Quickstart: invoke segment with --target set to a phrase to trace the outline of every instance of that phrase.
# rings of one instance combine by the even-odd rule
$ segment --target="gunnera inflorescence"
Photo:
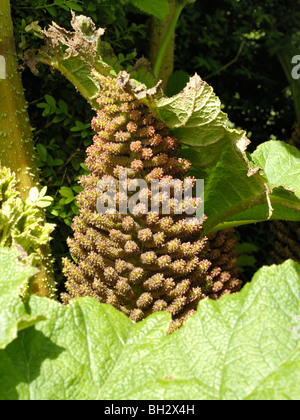
[[[189,222],[184,211],[180,214],[176,214],[175,188],[179,186],[184,190],[184,178],[194,185],[195,179],[186,176],[190,166],[189,161],[178,157],[180,150],[180,142],[165,125],[151,114],[148,107],[138,100],[134,94],[120,86],[117,79],[99,76],[101,92],[98,102],[100,109],[91,126],[96,133],[92,146],[88,149],[86,163],[92,174],[81,177],[80,182],[84,189],[78,198],[81,213],[73,221],[74,238],[69,238],[68,243],[74,262],[67,258],[63,260],[64,270],[67,280],[65,285],[67,293],[62,294],[62,301],[66,304],[73,298],[91,296],[120,310],[136,322],[157,311],[168,311],[173,319],[170,332],[180,327],[186,318],[194,313],[200,300],[209,297],[217,299],[224,295],[239,291],[242,283],[237,279],[235,237],[232,231],[215,234],[209,238],[203,236],[203,222],[196,219],[193,224]],[[143,179],[147,186],[141,193],[148,203],[151,199],[151,181],[160,180],[160,186],[169,184],[173,193],[168,199],[170,214],[166,216],[161,210],[163,201],[167,199],[160,188],[159,193],[159,211],[145,211],[145,204],[139,202],[130,214],[110,211],[99,213],[97,204],[103,193],[99,188],[99,183],[104,181],[129,190],[136,179]],[[126,198],[119,191],[114,198],[119,211]],[[197,198],[190,200],[189,205],[196,206]]]

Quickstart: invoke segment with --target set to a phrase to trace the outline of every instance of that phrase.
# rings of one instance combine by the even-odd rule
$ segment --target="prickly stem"
[[[1,36],[0,49],[0,56],[2,56],[2,63],[5,62],[5,78],[0,78],[0,166],[4,166],[9,168],[16,174],[18,182],[18,188],[21,194],[22,200],[26,199],[31,188],[38,186],[38,175],[33,138],[22,82],[18,64],[14,41],[13,28],[13,24],[11,16],[10,0],[0,0],[0,32]],[[51,265],[48,260],[50,252],[50,245],[43,249],[44,257],[44,265],[40,268],[41,272],[36,276],[35,283],[35,289],[37,293],[43,296],[49,296],[54,284],[53,275]]]

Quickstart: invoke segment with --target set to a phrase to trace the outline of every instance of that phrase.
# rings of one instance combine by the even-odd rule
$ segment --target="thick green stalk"
[[[177,0],[170,0],[170,13],[164,22],[155,18],[153,21],[153,25],[152,54],[152,62],[154,62],[153,70],[156,80],[162,79],[166,85],[173,72],[173,63],[175,43],[175,32],[178,21],[186,3],[182,3]]]
[[[6,64],[6,78],[0,80],[0,137],[1,141],[0,156],[0,165],[9,167],[17,175],[19,182],[19,189],[24,200],[28,195],[28,191],[36,185],[37,175],[37,169],[31,128],[28,115],[21,78],[18,68],[13,33],[13,25],[10,12],[10,4],[9,0],[0,0],[0,32],[2,41],[0,43],[0,54],[4,57]]]
[[[0,79],[0,165],[8,167],[16,174],[18,182],[18,188],[24,201],[27,197],[30,189],[38,185],[38,176],[33,139],[21,77],[18,67],[13,31],[13,24],[11,16],[10,0],[0,0],[0,32],[1,36],[0,49],[0,55],[4,58],[6,66],[5,79]],[[35,278],[33,288],[38,295],[48,296],[52,294],[54,283],[51,265],[49,261],[50,247],[46,246],[41,250],[45,256],[43,263],[39,268],[40,272]]]

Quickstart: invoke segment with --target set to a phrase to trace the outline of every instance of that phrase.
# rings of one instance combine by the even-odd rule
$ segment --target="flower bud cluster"
[[[114,78],[97,76],[101,79],[101,94],[98,100],[100,109],[92,122],[92,128],[96,133],[92,146],[88,148],[86,163],[92,174],[81,178],[80,182],[84,189],[78,199],[81,210],[73,222],[74,238],[67,241],[74,262],[66,258],[63,262],[67,293],[62,293],[62,300],[66,305],[71,299],[83,296],[91,296],[120,310],[137,323],[155,311],[166,311],[171,314],[173,321],[170,332],[181,326],[185,319],[194,313],[200,300],[209,297],[216,299],[225,294],[236,292],[241,288],[234,269],[236,261],[234,237],[232,232],[213,235],[211,239],[203,236],[203,222],[196,219],[191,223],[186,214],[183,201],[183,211],[179,214],[175,188],[184,191],[184,178],[190,167],[190,162],[178,157],[180,150],[180,142],[165,125],[150,113],[148,107],[139,102],[134,95],[120,87]],[[143,190],[142,195],[146,201],[152,199],[151,181],[158,180],[164,185],[171,185],[172,196],[164,196],[163,189],[158,192],[158,211],[145,211],[142,203],[135,207],[133,214],[109,211],[104,214],[97,213],[97,202],[103,193],[97,186],[103,181],[124,187],[128,191],[136,178],[145,180],[148,187]],[[124,205],[125,196],[117,192],[115,199],[119,207]],[[161,206],[169,204],[170,214],[163,214]],[[126,177],[123,182],[120,175],[125,173]],[[192,178],[187,178],[191,184],[196,181]]]

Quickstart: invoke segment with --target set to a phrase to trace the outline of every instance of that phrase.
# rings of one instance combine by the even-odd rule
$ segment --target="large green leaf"
[[[261,174],[264,178],[269,191],[269,203],[264,199],[265,203],[259,204],[229,218],[218,225],[215,229],[225,229],[234,226],[265,221],[270,215],[270,204],[273,210],[271,220],[279,220],[300,221],[300,152],[295,148],[283,142],[277,141],[270,141],[260,145],[254,153],[250,157],[253,168],[257,167],[261,168]]]
[[[252,157],[254,164],[253,168],[246,153],[249,142],[244,131],[234,130],[228,127],[227,115],[222,112],[220,102],[212,88],[196,74],[182,92],[171,98],[162,98],[151,105],[156,113],[179,138],[184,146],[182,154],[193,162],[193,173],[196,177],[205,179],[205,213],[208,219],[205,225],[206,232],[220,229],[231,226],[236,226],[253,221],[266,220],[271,217],[272,197],[277,212],[272,213],[273,220],[279,217],[286,220],[300,220],[300,204],[299,195],[295,195],[290,192],[288,196],[282,197],[282,189],[277,193],[273,191],[274,187],[282,187],[297,192],[299,188],[299,168],[300,162],[299,153],[291,146],[285,147],[283,142],[267,142],[256,151]],[[250,215],[243,213],[251,209]],[[259,172],[258,167],[264,170]]]
[[[208,300],[200,302],[197,313],[178,332],[165,336],[171,317],[166,313],[156,313],[142,322],[134,324],[123,314],[111,307],[89,298],[81,298],[64,307],[58,303],[44,298],[32,297],[29,307],[31,314],[47,313],[47,320],[21,332],[16,340],[0,353],[0,399],[113,399],[117,400],[144,399],[220,400],[233,399],[300,399],[300,393],[300,311],[300,267],[296,262],[289,261],[282,265],[262,268],[240,294],[223,297],[219,302]]]
[[[283,142],[275,141],[270,141],[259,146],[255,152],[251,156],[254,166],[263,168],[263,176],[267,179],[269,188],[273,189],[277,187],[282,186],[293,191],[298,198],[300,198],[300,151],[294,147]]]
[[[13,340],[17,337],[17,332],[32,325],[38,320],[42,318],[38,316],[30,316],[27,312],[24,304],[19,294],[28,286],[29,278],[38,272],[35,268],[23,266],[17,259],[19,253],[17,249],[12,250],[0,247],[0,349],[4,348]]]
[[[144,12],[145,12],[158,18],[159,19],[164,19],[167,15],[169,12],[169,5],[168,0],[131,0],[131,3],[138,8]]]

